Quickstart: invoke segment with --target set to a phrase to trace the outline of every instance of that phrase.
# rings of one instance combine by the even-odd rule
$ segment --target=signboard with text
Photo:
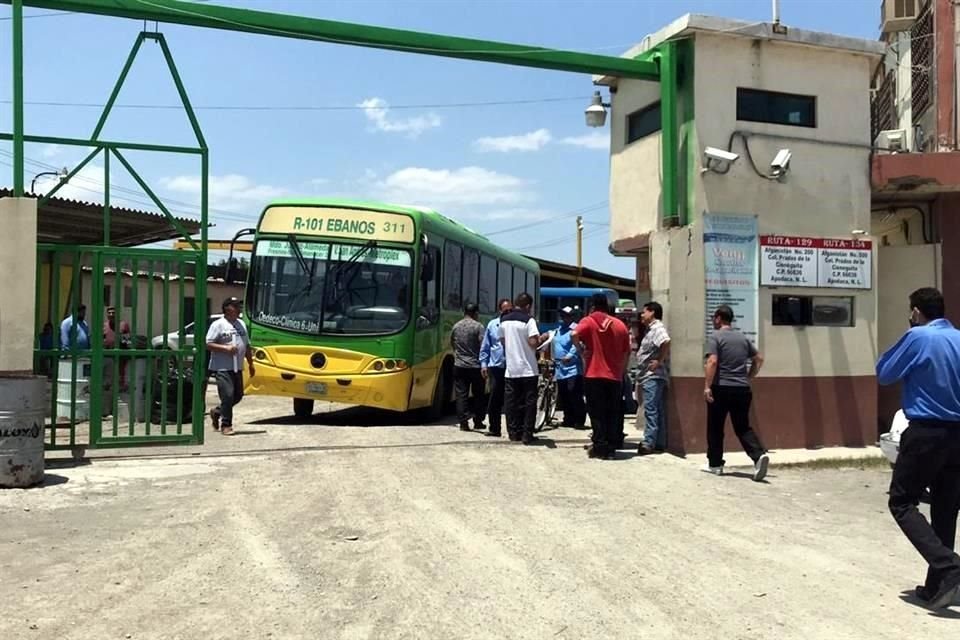
[[[269,208],[264,214],[258,230],[262,233],[276,233],[412,243],[415,237],[415,231],[412,218],[403,214],[356,209],[296,206],[277,206]]]
[[[703,233],[705,268],[705,332],[708,337],[713,332],[712,315],[719,305],[728,305],[734,310],[735,324],[754,344],[758,342],[757,218],[753,216],[731,216],[705,215]]]
[[[872,241],[866,240],[834,239],[768,235],[760,237],[761,284],[765,286],[870,289],[872,285]]]

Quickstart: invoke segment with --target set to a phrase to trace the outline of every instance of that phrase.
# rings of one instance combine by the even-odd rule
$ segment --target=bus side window
[[[478,304],[478,291],[480,260],[480,256],[476,249],[464,248],[463,253],[462,288],[462,305],[465,306],[469,303]]]
[[[481,256],[478,301],[480,307],[481,313],[488,314],[496,314],[497,288],[497,263],[495,259],[485,254]]]
[[[440,249],[432,245],[428,250],[430,253],[434,267],[431,275],[431,279],[419,282],[421,289],[420,304],[420,315],[426,322],[427,326],[434,326],[439,320],[439,308],[438,303],[439,297],[439,284],[441,275],[440,258]]]
[[[453,311],[462,311],[461,286],[462,260],[462,249],[460,245],[447,241],[444,246],[443,305],[445,309]]]
[[[497,281],[497,300],[505,298],[514,301],[514,296],[511,289],[512,285],[513,271],[512,265],[499,260],[498,278]]]
[[[527,292],[525,288],[526,280],[525,276],[526,272],[521,268],[514,266],[513,293],[514,298],[521,293]],[[532,296],[532,292],[529,292]]]

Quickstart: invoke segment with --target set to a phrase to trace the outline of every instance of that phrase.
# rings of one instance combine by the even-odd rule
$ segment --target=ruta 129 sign
[[[832,239],[767,235],[760,237],[761,259],[761,285],[766,286],[869,289],[872,285],[872,242],[868,240]]]

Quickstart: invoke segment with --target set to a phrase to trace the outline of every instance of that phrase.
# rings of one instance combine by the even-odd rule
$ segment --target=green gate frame
[[[140,277],[136,266],[139,261],[165,264],[165,276],[170,276],[169,265],[177,265],[180,274],[189,263],[195,263],[194,298],[206,302],[207,292],[208,188],[209,154],[205,139],[165,38],[161,33],[143,31],[138,35],[91,136],[89,140],[70,138],[22,134],[22,110],[15,109],[15,118],[20,120],[14,134],[0,133],[0,139],[13,141],[22,161],[22,148],[24,141],[93,148],[91,152],[38,201],[43,205],[95,158],[102,154],[104,170],[103,241],[102,246],[38,245],[38,250],[52,254],[69,253],[92,256],[93,292],[101,292],[104,282],[105,259],[113,259],[117,266],[123,261],[133,261],[132,278]],[[159,45],[196,139],[196,147],[162,145],[101,140],[100,136],[138,54],[147,40]],[[110,189],[111,159],[115,159],[130,175],[191,248],[186,251],[117,248],[110,245],[110,228],[111,216]],[[128,150],[161,152],[199,156],[201,173],[201,201],[200,242],[194,240],[137,171],[123,152]],[[132,411],[128,435],[121,436],[115,415],[110,433],[105,435],[102,426],[102,394],[96,393],[91,396],[89,447],[106,447],[203,443],[205,367],[192,367],[193,396],[190,433],[183,434],[181,416],[177,415],[177,435],[167,434],[165,418],[159,435],[150,433],[150,421],[148,417],[146,435],[134,435]],[[102,389],[104,357],[118,361],[119,352],[104,353],[102,332],[93,330],[91,387]],[[52,421],[47,449],[76,449],[76,423],[71,414],[69,443],[57,443],[56,385],[54,385]],[[206,346],[204,340],[196,340],[191,348],[168,354],[182,365],[188,357],[192,362],[205,362]],[[93,304],[91,325],[98,328],[103,324],[103,305]],[[206,335],[206,310],[195,318],[195,335]],[[144,357],[153,362],[154,353],[148,349],[123,351],[125,357]],[[60,357],[61,351],[36,349],[37,357],[51,359]],[[72,352],[73,365],[72,392],[76,392],[77,352]],[[165,279],[164,308],[169,304],[168,283]],[[182,277],[179,281],[181,304],[184,286]],[[183,309],[181,305],[179,328],[183,328]],[[41,282],[37,277],[37,297],[39,301]],[[116,277],[119,284],[121,268],[116,267]],[[165,401],[161,410],[166,411]],[[38,307],[37,324],[40,320]]]

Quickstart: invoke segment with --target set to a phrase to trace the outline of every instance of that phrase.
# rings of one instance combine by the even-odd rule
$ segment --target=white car
[[[151,344],[154,349],[167,348],[176,350],[180,348],[180,332],[176,330],[164,335],[159,335],[152,338]],[[195,323],[191,322],[184,327],[184,346],[193,346],[195,337],[194,332]],[[222,314],[215,314],[208,317],[207,327],[216,320],[222,317]]]
[[[895,465],[899,452],[900,441],[902,434],[909,426],[909,422],[902,409],[895,414],[890,432],[881,434],[880,439],[880,446],[881,450],[887,458],[891,465]]]

